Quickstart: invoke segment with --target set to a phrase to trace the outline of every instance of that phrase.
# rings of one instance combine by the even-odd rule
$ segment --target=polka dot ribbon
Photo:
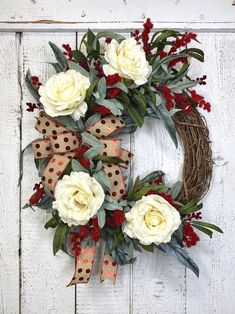
[[[36,140],[32,142],[32,147],[35,159],[50,158],[50,159],[43,173],[42,180],[43,185],[51,194],[53,196],[55,186],[59,178],[63,172],[66,168],[70,161],[75,155],[75,151],[80,145],[77,133],[69,130],[62,125],[53,120],[48,116],[47,116],[45,112],[41,112],[38,120],[35,126],[36,130],[46,137],[44,139]]]
[[[32,141],[32,148],[34,153],[35,159],[50,158],[49,162],[44,170],[42,177],[42,182],[47,191],[53,196],[54,192],[54,188],[61,175],[69,163],[71,159],[75,157],[75,151],[80,145],[79,138],[78,140],[79,134],[68,129],[61,124],[55,121],[44,112],[41,112],[38,120],[35,126],[36,130],[42,134],[45,138],[43,139]],[[125,126],[124,121],[119,117],[113,115],[109,115],[94,124],[85,131],[91,134],[98,138],[104,147],[100,155],[111,157],[119,157],[123,162],[116,164],[105,162],[103,163],[103,167],[112,184],[110,191],[110,195],[116,200],[120,200],[125,193],[125,184],[120,167],[127,168],[133,155],[128,151],[121,147],[122,140],[118,138],[112,138],[113,135],[121,131]]]
[[[113,115],[109,115],[95,123],[90,127],[86,131],[99,139],[101,143],[103,143],[104,147],[100,154],[104,156],[117,157],[124,161],[119,163],[120,164],[115,164],[107,162],[103,162],[103,167],[104,171],[109,178],[112,185],[110,190],[110,194],[114,199],[119,200],[124,196],[125,192],[125,182],[120,167],[124,168],[128,168],[131,159],[133,155],[132,153],[126,150],[121,147],[122,143],[121,139],[112,137],[123,129],[125,125],[124,121],[119,117]]]
[[[93,266],[95,254],[95,246],[91,246],[93,247],[87,247],[82,249],[80,255],[76,259],[75,272],[71,281],[68,285],[69,286],[70,286],[81,283],[86,283],[90,280],[91,273]],[[102,268],[100,272],[100,281],[102,282],[107,279],[111,281],[114,285],[116,280],[117,274],[117,264],[113,259],[111,255],[105,252],[102,263]]]

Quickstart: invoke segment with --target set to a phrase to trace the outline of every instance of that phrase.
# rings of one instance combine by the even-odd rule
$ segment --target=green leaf
[[[108,177],[104,172],[105,171],[100,171],[98,172],[93,174],[93,176],[101,185],[105,191],[110,189],[112,185],[111,182]]]
[[[87,129],[97,122],[101,119],[101,114],[99,113],[97,113],[91,116],[86,120],[85,125],[86,129]]]
[[[40,102],[40,96],[37,89],[33,86],[31,79],[31,74],[29,70],[28,70],[26,74],[25,81],[27,87],[32,96],[39,102]]]
[[[164,172],[160,170],[158,171],[154,171],[145,176],[144,178],[139,181],[142,183],[148,183],[149,181],[153,181],[159,178],[159,177],[164,175]]]
[[[59,65],[61,69],[61,71],[67,70],[66,69],[68,63],[67,59],[61,50],[61,49],[58,48],[54,43],[50,42],[49,43],[49,44],[52,50]]]
[[[117,83],[111,86],[106,87],[110,89],[113,88],[118,88],[122,90],[123,92],[127,94],[128,92],[128,90],[124,83],[120,82]]]
[[[52,212],[55,210],[52,207],[52,198],[50,196],[46,195],[44,195],[36,205],[39,208],[43,210],[46,210],[47,213]]]
[[[125,37],[119,34],[112,32],[106,31],[102,31],[104,32],[98,32],[97,35],[97,39],[102,38],[109,38],[114,39],[120,43],[121,41],[125,39]]]
[[[89,102],[90,99],[97,84],[98,84],[98,80],[94,80],[96,81],[92,82],[88,89],[86,93],[85,102]]]
[[[175,183],[172,187],[170,191],[170,193],[172,197],[174,200],[177,199],[177,198],[179,195],[182,189],[182,182],[179,181]]]
[[[103,149],[103,144],[94,136],[86,132],[84,132],[80,135],[82,135],[82,139],[83,143],[85,143],[91,146],[94,146],[101,145]]]
[[[115,116],[120,115],[122,115],[123,106],[115,99],[108,99],[110,100],[104,99],[98,99],[97,98],[96,103],[102,106],[104,106],[109,109],[110,109],[110,110]]]
[[[123,208],[116,200],[112,198],[108,195],[106,195],[105,198],[105,200],[102,206],[107,210],[113,211],[114,210],[123,210]]]
[[[176,135],[176,128],[174,123],[168,111],[163,103],[156,107],[150,100],[149,103],[151,107],[157,115],[162,122],[168,132],[176,147],[178,147],[178,143]]]
[[[87,61],[86,56],[79,50],[73,50],[72,53],[73,58],[77,61],[79,62],[83,61]]]
[[[197,225],[193,223],[192,222],[192,226],[199,230],[200,231],[206,234],[211,238],[212,238],[213,232],[210,230],[204,227]]]
[[[181,53],[187,53],[192,57],[196,59],[201,62],[204,62],[204,53],[201,49],[195,48],[188,48],[186,49],[181,51]]]
[[[145,250],[149,252],[152,252],[153,254],[154,250],[154,243],[153,243],[149,245],[144,245],[140,243],[141,247]]]
[[[117,164],[120,163],[124,163],[124,159],[123,161],[121,158],[117,157],[111,157],[103,155],[98,156],[94,157],[93,161],[94,160],[100,160],[105,162]]]
[[[178,83],[168,85],[168,86],[174,94],[175,93],[180,93],[186,89],[195,87],[196,86],[199,84],[199,81],[195,81],[183,80],[185,81],[176,82]]]
[[[181,263],[188,268],[194,272],[197,277],[199,277],[199,269],[195,262],[190,258],[185,249],[177,245],[173,245],[170,243],[166,243],[168,244],[161,244],[161,247],[166,251],[170,253],[170,252],[174,254],[180,263]]]
[[[60,222],[56,229],[55,234],[54,232],[53,245],[53,253],[55,256],[57,252],[61,249],[64,242],[66,238],[68,231],[68,225],[63,222]]]
[[[172,80],[175,84],[178,80],[179,81],[187,75],[189,68],[189,64],[183,64],[179,71],[176,74],[172,79],[169,79],[169,82],[172,82]]]
[[[96,166],[95,171],[95,172],[99,172],[101,169],[102,171],[103,165],[102,161],[99,161]],[[93,158],[93,160],[94,160],[94,159]]]
[[[48,64],[52,65],[56,72],[57,73],[58,73],[62,72],[60,65],[57,63],[53,63],[49,62]]]
[[[216,231],[223,234],[223,230],[221,229],[217,226],[213,224],[205,222],[199,221],[193,221],[193,224],[196,225],[205,227]]]
[[[99,81],[97,86],[97,90],[100,96],[100,98],[105,98],[106,92],[106,88],[107,88],[106,84],[106,80],[105,77],[102,77]]]
[[[43,158],[41,159],[35,159],[34,162],[35,160],[35,165],[38,171],[39,178],[40,177],[42,177],[44,171],[49,161],[49,159],[47,158]]]
[[[45,229],[52,228],[53,228],[57,227],[60,221],[60,219],[56,216],[52,217],[49,221],[48,220],[44,226]]]
[[[146,195],[148,192],[152,190],[160,192],[166,192],[167,190],[168,189],[164,186],[163,185],[151,184],[152,185],[145,186],[138,191],[139,192],[133,193],[135,194],[131,197],[132,198],[128,197],[128,200],[136,201],[142,198],[142,196]]]
[[[186,215],[197,211],[201,209],[203,206],[202,204],[198,204],[197,205],[198,201],[197,199],[193,199],[189,201],[189,202],[179,209],[180,214],[182,215]]]
[[[80,125],[79,127],[78,121],[76,121],[69,115],[65,115],[67,116],[63,116],[55,117],[55,121],[56,120],[64,126],[70,130],[74,131],[78,131],[80,132],[82,131]]]
[[[84,172],[89,173],[88,169],[84,168],[76,159],[72,159],[71,163],[72,167],[72,170],[78,172]]]
[[[99,227],[102,229],[104,227],[106,218],[106,213],[104,209],[104,208],[101,207],[97,213],[98,223]]]
[[[143,125],[144,121],[144,117],[134,106],[130,105],[129,104],[127,108],[128,112],[132,118],[137,124],[140,128]]]
[[[90,75],[89,72],[88,72],[82,67],[78,64],[72,61],[68,61],[69,67],[71,69],[76,71],[80,73],[84,76],[90,79]]]
[[[142,93],[138,90],[137,89],[133,89],[132,92],[132,96],[138,104],[142,112],[145,113],[147,104],[147,102],[145,98]]]

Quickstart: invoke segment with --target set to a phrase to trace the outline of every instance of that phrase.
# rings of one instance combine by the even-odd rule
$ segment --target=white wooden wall
[[[235,314],[235,247],[235,209],[235,183],[234,179],[235,167],[234,149],[235,145],[235,33],[235,8],[230,0],[166,0],[162,1],[150,0],[141,1],[121,0],[107,1],[63,0],[59,1],[35,0],[0,0],[0,187],[0,314],[20,313],[25,314],[70,314],[74,313],[85,314],[146,314],[215,314]],[[89,284],[66,288],[73,271],[73,261],[60,252],[55,258],[52,253],[52,232],[44,230],[43,225],[47,219],[47,213],[21,208],[31,194],[32,188],[37,179],[32,156],[27,155],[24,161],[24,176],[21,186],[17,186],[19,171],[19,153],[37,135],[33,128],[35,121],[32,114],[26,111],[25,103],[32,100],[24,84],[24,76],[28,68],[45,81],[54,71],[46,62],[53,61],[53,56],[47,44],[49,40],[57,44],[68,43],[75,48],[84,29],[91,27],[98,29],[118,29],[125,32],[131,28],[141,25],[142,19],[149,16],[153,18],[156,26],[197,30],[207,61],[203,64],[195,63],[193,70],[194,75],[207,74],[209,83],[201,91],[212,104],[212,113],[206,114],[211,136],[215,166],[211,189],[204,199],[204,219],[212,221],[222,227],[225,232],[224,236],[215,235],[212,241],[202,235],[200,243],[196,248],[190,249],[191,254],[200,267],[201,272],[199,279],[170,257],[158,252],[154,255],[146,253],[139,255],[136,263],[132,266],[125,266],[120,269],[116,286],[106,283],[100,284],[98,280],[98,263],[96,263],[94,274]],[[131,169],[131,175],[143,174],[155,169],[161,169],[167,172],[170,184],[180,178],[183,154],[181,148],[176,150],[162,126],[155,121],[149,120],[142,129],[132,136],[125,139],[126,146],[135,154]]]

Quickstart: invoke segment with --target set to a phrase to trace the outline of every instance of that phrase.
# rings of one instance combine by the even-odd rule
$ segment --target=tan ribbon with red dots
[[[112,197],[117,200],[120,200],[123,196],[125,192],[125,184],[124,179],[122,175],[120,167],[127,168],[131,159],[133,155],[128,151],[121,147],[122,141],[121,139],[111,138],[115,133],[120,131],[125,128],[125,124],[123,120],[119,117],[111,115],[100,120],[87,129],[86,132],[91,134],[99,139],[100,141],[104,145],[104,149],[101,151],[101,155],[112,157],[118,157],[123,160],[123,163],[116,164],[105,162],[103,163],[103,167],[104,171],[109,178],[111,182],[112,186],[109,192]]]
[[[54,188],[60,176],[66,168],[70,161],[75,155],[74,149],[75,151],[80,145],[79,141],[75,132],[69,130],[62,125],[51,119],[45,112],[41,112],[38,120],[35,126],[36,130],[46,137],[45,139],[36,140],[32,142],[32,148],[34,153],[35,159],[50,158],[49,162],[44,170],[42,178],[42,182],[44,186],[47,190],[52,196],[54,193]]]
[[[71,285],[82,283],[86,283],[89,281],[93,267],[95,254],[95,246],[91,246],[93,247],[87,247],[82,249],[80,254],[76,259],[75,272],[73,277],[71,281],[68,285],[69,286],[73,286]],[[102,266],[102,268],[100,272],[100,281],[102,282],[106,279],[108,279],[114,284],[116,280],[117,274],[117,266],[118,268],[116,261],[114,261],[111,255],[107,253],[105,253],[103,257]]]
[[[69,130],[59,123],[55,121],[44,112],[41,112],[38,120],[35,126],[36,130],[46,138],[33,141],[32,144],[35,159],[50,158],[50,159],[43,173],[42,180],[43,185],[53,197],[55,186],[59,178],[71,160],[76,155],[75,150],[80,146],[79,135],[75,132]],[[104,171],[111,181],[112,186],[109,192],[114,199],[119,200],[122,198],[125,192],[125,184],[120,167],[127,168],[133,155],[128,151],[121,147],[122,140],[117,138],[110,138],[116,133],[125,128],[125,122],[119,117],[111,115],[103,118],[90,127],[86,131],[99,139],[104,146],[100,155],[111,157],[118,157],[124,161],[116,165],[105,161],[103,164]],[[95,251],[95,246],[91,247],[82,248],[80,255],[76,259],[76,263],[75,272],[69,286],[79,283],[86,283],[89,281],[91,272],[93,266]],[[115,284],[117,273],[117,264],[109,253],[105,253],[102,262],[102,268],[100,274],[100,279],[102,283],[107,278]]]

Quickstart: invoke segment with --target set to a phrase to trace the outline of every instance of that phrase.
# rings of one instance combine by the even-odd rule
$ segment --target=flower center
[[[81,211],[86,211],[87,209],[87,208],[89,201],[87,196],[84,192],[80,190],[81,191],[77,191],[74,195],[73,198],[76,205]]]
[[[144,219],[146,224],[148,228],[152,228],[159,227],[163,224],[165,223],[165,219],[161,212],[160,212],[155,208],[151,207],[146,213]]]

